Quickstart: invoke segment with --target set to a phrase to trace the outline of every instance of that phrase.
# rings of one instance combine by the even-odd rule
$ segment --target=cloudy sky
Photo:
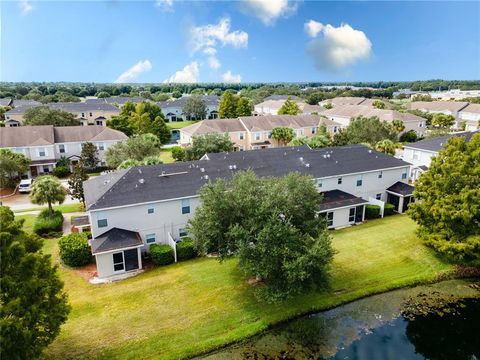
[[[286,0],[190,1],[167,0],[145,1],[42,1],[21,0],[0,2],[1,26],[1,50],[0,81],[156,82],[268,82],[408,80],[442,78],[447,79],[480,79],[480,2],[433,2],[305,1],[291,2]]]

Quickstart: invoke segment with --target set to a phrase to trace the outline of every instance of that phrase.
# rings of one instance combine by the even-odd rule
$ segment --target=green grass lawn
[[[23,219],[25,220],[23,226],[23,228],[26,232],[33,233],[33,226],[37,215],[33,215],[30,214],[26,215],[15,215],[15,219]]]
[[[171,129],[180,129],[195,123],[198,121],[180,121],[178,122],[171,122],[167,123],[167,126]]]
[[[237,262],[234,258],[221,264],[215,259],[201,258],[155,269],[130,279],[107,285],[90,285],[74,271],[66,269],[60,270],[73,309],[58,338],[45,352],[44,357],[50,359],[88,358],[115,359],[151,358],[174,359],[194,355],[255,334],[278,322],[309,312],[325,309],[371,294],[403,286],[435,281],[440,273],[451,271],[452,267],[442,262],[420,243],[414,234],[415,224],[406,216],[397,215],[388,218],[371,221],[363,225],[332,232],[333,245],[337,252],[332,267],[332,285],[330,290],[314,292],[274,305],[258,302],[253,295],[251,287],[236,266]],[[48,242],[44,251],[57,253],[57,248]]]
[[[163,163],[171,163],[175,161],[172,156],[172,152],[168,149],[162,149],[160,153],[160,158]]]
[[[63,213],[79,212],[83,212],[84,211],[83,206],[81,203],[75,203],[73,204],[66,204],[53,206],[54,210],[59,210]],[[17,214],[31,211],[44,210],[48,208],[46,207],[39,207],[35,208],[31,208],[18,210],[14,211],[15,214]]]

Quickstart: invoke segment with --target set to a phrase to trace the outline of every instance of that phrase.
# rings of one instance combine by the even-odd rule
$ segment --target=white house
[[[402,159],[413,165],[411,177],[415,180],[418,179],[419,175],[430,167],[432,157],[438,155],[438,152],[444,148],[450,138],[464,136],[468,142],[475,133],[480,133],[480,131],[475,131],[473,132],[467,132],[451,134],[444,136],[427,139],[405,145]]]
[[[31,160],[31,163],[28,175],[31,177],[51,173],[57,161],[62,157],[66,157],[72,165],[79,162],[83,143],[90,142],[96,145],[99,152],[100,165],[104,165],[105,157],[105,151],[111,146],[118,142],[128,138],[126,135],[119,131],[101,126],[90,126],[86,127],[78,126],[54,127],[50,125],[42,126],[4,127],[0,129],[0,147],[5,148],[10,148],[12,151],[23,154]]]
[[[410,103],[410,109],[419,110],[429,113],[433,114],[440,113],[447,115],[452,115],[456,120],[453,126],[455,128],[460,128],[460,119],[459,114],[468,104],[467,102],[453,101],[430,101],[432,102],[419,101]]]
[[[461,110],[458,113],[460,123],[465,122],[465,131],[472,131],[476,130],[480,128],[480,104],[469,104]]]
[[[174,100],[168,101],[158,102],[157,104],[161,109],[165,117],[168,122],[177,121],[190,120],[183,112],[183,108],[189,96],[181,96],[183,97]],[[200,98],[205,102],[206,108],[206,119],[214,119],[218,118],[218,109],[220,102],[220,97],[215,95],[205,95]],[[201,118],[196,120],[202,120]]]
[[[98,277],[104,278],[142,268],[142,252],[148,252],[151,243],[171,243],[187,235],[186,228],[187,223],[200,203],[198,192],[203,185],[220,178],[230,179],[236,171],[251,169],[259,176],[283,176],[291,172],[298,172],[305,175],[311,175],[315,180],[318,191],[324,193],[324,199],[319,206],[319,212],[327,218],[329,228],[336,228],[361,223],[364,219],[364,206],[370,201],[388,201],[395,204],[397,211],[403,212],[412,198],[412,187],[407,184],[411,164],[360,145],[346,146],[313,150],[306,146],[227,153],[209,154],[197,161],[136,167],[97,177],[84,183],[85,199],[92,232],[92,251],[96,258]]]

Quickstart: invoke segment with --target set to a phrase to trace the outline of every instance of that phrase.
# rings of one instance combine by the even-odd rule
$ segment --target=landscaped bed
[[[192,356],[247,337],[266,329],[273,324],[305,313],[327,308],[368,295],[404,286],[435,281],[439,275],[452,271],[453,267],[442,262],[420,243],[414,234],[415,224],[406,216],[400,215],[371,221],[366,224],[332,232],[334,247],[337,251],[332,267],[332,288],[327,291],[307,294],[284,303],[272,305],[258,302],[244,276],[236,269],[236,259],[231,259],[220,264],[217,259],[201,258],[154,269],[131,279],[100,286],[90,285],[74,271],[65,268],[59,269],[73,309],[58,338],[45,352],[44,357],[49,359],[86,358],[177,358]],[[58,248],[49,244],[44,251],[58,253]]]

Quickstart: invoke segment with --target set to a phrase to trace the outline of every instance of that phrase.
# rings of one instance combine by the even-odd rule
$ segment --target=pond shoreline
[[[425,281],[413,282],[407,285],[394,286],[384,290],[374,291],[356,298],[352,298],[351,300],[341,301],[338,304],[318,309],[312,309],[302,313],[280,321],[270,324],[264,329],[250,336],[245,337],[236,341],[230,342],[210,350],[191,356],[185,358],[187,359],[202,359],[220,352],[234,346],[248,343],[250,341],[289,324],[297,320],[310,316],[325,313],[359,301],[374,297],[409,289],[414,289],[418,287],[424,287],[438,285],[452,281],[464,281],[473,284],[480,282],[480,278],[479,274],[475,274],[475,276],[467,276],[463,275],[456,268],[448,273],[441,274],[435,279],[431,281]],[[477,295],[469,298],[480,298],[480,290]]]

